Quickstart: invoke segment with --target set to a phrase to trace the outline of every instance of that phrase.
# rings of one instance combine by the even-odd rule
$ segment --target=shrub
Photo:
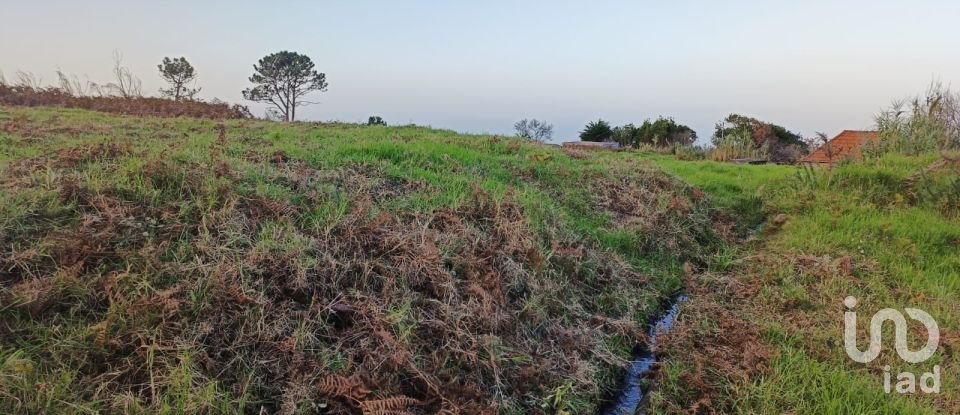
[[[60,88],[53,87],[45,88],[37,88],[22,86],[11,86],[0,84],[0,104],[32,107],[37,106],[52,106],[70,108],[79,108],[112,113],[142,116],[187,117],[216,119],[253,118],[247,107],[219,102],[181,101],[160,98],[140,97],[125,98],[117,96],[75,96]]]
[[[368,118],[367,125],[370,126],[380,125],[381,126],[385,126],[388,124],[379,116],[371,116],[369,117]]]

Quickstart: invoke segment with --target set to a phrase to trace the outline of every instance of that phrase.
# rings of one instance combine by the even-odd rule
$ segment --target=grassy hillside
[[[372,127],[344,124],[283,124],[246,120],[216,121],[107,115],[82,110],[0,107],[0,366],[0,413],[381,413],[407,411],[417,413],[591,413],[615,389],[632,346],[643,342],[643,326],[668,297],[683,287],[683,263],[703,264],[722,242],[705,194],[629,153],[565,153],[558,148],[487,136],[467,136],[419,127]]]
[[[955,413],[960,411],[958,367],[960,308],[960,181],[952,170],[929,174],[911,185],[908,177],[937,157],[889,155],[832,169],[694,162],[639,152],[570,152],[525,141],[423,128],[116,116],[82,110],[0,107],[0,413],[562,413],[591,414],[615,393],[633,346],[644,343],[644,326],[678,290],[689,296],[663,350],[664,362],[650,404],[653,413]],[[861,328],[877,309],[916,307],[931,313],[940,325],[941,347],[931,361],[907,365],[892,350],[890,329],[880,358],[866,365],[852,362],[843,350],[843,297],[857,296]],[[942,393],[923,396],[883,393],[883,366],[920,373],[942,366]]]
[[[960,180],[951,170],[931,174],[912,186],[906,185],[908,176],[937,159],[936,155],[909,157],[889,154],[877,159],[842,165],[833,170],[770,166],[738,166],[704,162],[690,163],[657,158],[659,164],[706,190],[731,209],[746,209],[748,219],[758,205],[772,220],[736,253],[718,256],[708,271],[691,282],[692,299],[670,349],[661,389],[653,400],[655,411],[674,412],[695,408],[747,414],[813,413],[829,414],[957,413],[960,409],[960,368],[954,358],[960,344],[957,332],[960,315],[960,210],[957,205]],[[843,348],[843,299],[849,295],[859,298],[860,348],[865,349],[868,320],[878,309],[915,307],[928,312],[938,321],[941,335],[940,347],[931,360],[916,364],[904,363],[893,350],[893,329],[884,330],[884,351],[878,359],[866,365],[849,360]],[[911,371],[918,377],[939,364],[942,369],[942,392],[924,396],[883,393],[883,366],[891,365],[894,384],[898,372]],[[729,350],[728,326],[742,318],[750,323],[739,349]],[[919,349],[927,334],[920,325],[910,332],[912,350]],[[750,197],[758,203],[740,203]]]

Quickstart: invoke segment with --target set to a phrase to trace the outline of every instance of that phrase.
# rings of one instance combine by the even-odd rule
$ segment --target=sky
[[[56,69],[98,82],[110,81],[113,50],[121,51],[126,65],[142,79],[145,93],[154,94],[163,86],[156,67],[163,56],[184,56],[197,68],[201,98],[240,103],[255,61],[267,54],[287,49],[310,56],[329,81],[329,91],[309,97],[318,104],[298,109],[299,120],[365,121],[369,115],[380,115],[390,124],[412,123],[475,133],[511,134],[514,121],[534,117],[554,124],[554,141],[574,140],[586,122],[601,118],[615,125],[668,115],[696,130],[705,143],[717,121],[734,112],[777,123],[806,136],[872,127],[874,115],[895,100],[920,93],[935,79],[950,85],[960,84],[960,23],[960,2],[919,0],[695,1],[425,1],[106,1],[0,0],[0,68],[9,80],[16,70],[30,71],[48,83],[56,83]],[[264,114],[265,106],[247,102],[258,116]]]

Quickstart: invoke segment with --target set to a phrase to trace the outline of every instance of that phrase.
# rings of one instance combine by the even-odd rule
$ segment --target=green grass
[[[665,170],[700,188],[711,196],[713,205],[717,208],[736,214],[737,225],[743,230],[751,230],[761,223],[766,217],[763,204],[769,192],[776,191],[783,181],[796,173],[797,167],[772,164],[760,165],[735,164],[710,161],[682,161],[670,156],[650,154],[648,158]]]
[[[824,414],[920,414],[937,413],[931,406],[900,397],[885,394],[875,381],[882,375],[876,371],[866,374],[846,370],[831,362],[824,362],[810,357],[802,348],[792,348],[776,341],[779,354],[774,360],[769,373],[744,395],[738,405],[737,412],[745,414],[779,414],[788,411],[795,413]]]
[[[829,168],[802,169],[793,167],[719,165],[709,162],[686,162],[656,157],[656,162],[689,182],[699,185],[726,208],[738,213],[745,209],[745,219],[752,222],[759,211],[766,216],[785,214],[788,219],[781,229],[773,228],[758,233],[759,239],[740,248],[741,259],[729,262],[734,278],[747,282],[758,280],[763,284],[758,294],[747,300],[741,313],[765,332],[763,340],[773,351],[769,369],[747,384],[727,379],[711,379],[729,388],[718,404],[738,413],[896,414],[901,413],[955,413],[960,404],[959,368],[950,357],[957,344],[954,338],[942,340],[939,351],[930,361],[912,365],[901,362],[892,351],[892,330],[885,334],[885,354],[867,366],[850,361],[843,349],[842,299],[851,294],[860,299],[860,325],[865,326],[873,312],[883,308],[921,308],[935,317],[943,333],[955,332],[960,316],[955,300],[960,292],[960,258],[957,249],[960,238],[960,219],[952,202],[949,183],[957,178],[951,173],[936,173],[923,182],[919,192],[903,188],[903,178],[934,160],[936,156],[907,157],[890,154],[877,159]],[[883,394],[882,368],[886,363],[894,367],[894,376],[902,369],[921,374],[937,364],[943,367],[943,392],[934,398]],[[684,400],[676,370],[690,370],[681,360],[669,364],[664,386],[655,400],[664,408],[671,399]],[[839,265],[846,257],[853,267],[849,275]],[[926,336],[920,329],[910,334],[918,339]]]
[[[929,196],[920,195],[924,200],[913,202],[899,184],[909,173],[931,162],[931,157],[913,158],[890,155],[879,160],[842,166],[836,170],[830,184],[825,171],[811,188],[800,189],[793,197],[783,196],[776,202],[786,210],[803,212],[785,227],[785,232],[772,241],[775,249],[800,249],[817,255],[835,252],[858,254],[878,262],[887,273],[884,278],[892,284],[926,292],[937,297],[951,296],[960,293],[960,258],[956,254],[957,243],[960,239],[960,228],[956,213],[940,199],[930,200]],[[934,189],[935,194],[946,197],[945,189]]]

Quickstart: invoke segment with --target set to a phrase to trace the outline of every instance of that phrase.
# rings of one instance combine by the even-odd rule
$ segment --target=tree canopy
[[[610,141],[613,135],[613,131],[609,123],[601,119],[597,121],[591,121],[585,126],[584,130],[580,132],[579,136],[582,141],[601,142]]]
[[[325,92],[328,86],[325,74],[317,71],[313,62],[309,57],[295,52],[281,51],[261,58],[258,63],[254,65],[254,74],[249,77],[249,81],[256,85],[243,91],[244,98],[252,101],[272,104],[279,116],[286,121],[294,121],[297,107],[312,103],[302,100],[304,96],[312,92]]]
[[[692,144],[697,138],[696,132],[688,126],[678,123],[672,118],[659,116],[655,121],[647,120],[638,127],[631,123],[613,129],[613,139],[623,146],[638,147],[645,144],[660,147],[668,147],[675,144],[688,145]]]
[[[162,61],[158,66],[161,76],[166,82],[170,84],[170,88],[164,89],[160,89],[161,94],[179,101],[182,99],[191,99],[201,90],[198,88],[190,88],[186,85],[195,80],[197,75],[194,68],[184,57],[174,58],[164,57]]]

